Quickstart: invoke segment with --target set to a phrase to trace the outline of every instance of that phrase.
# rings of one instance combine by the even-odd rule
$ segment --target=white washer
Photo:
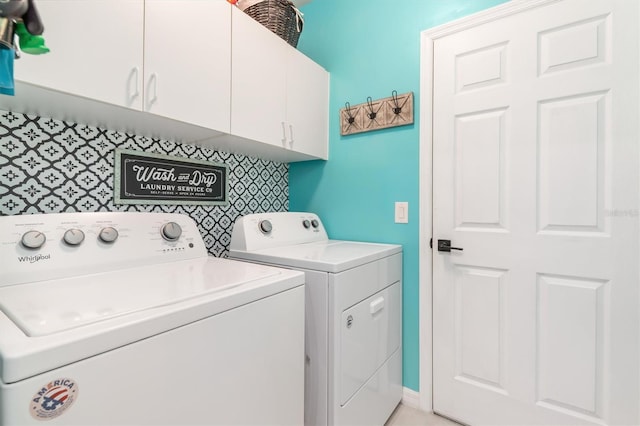
[[[305,425],[383,425],[400,401],[402,394],[401,314],[402,294],[402,246],[396,245],[330,240],[318,216],[314,214],[286,212],[247,215],[237,220],[234,226],[229,257],[290,268],[306,272],[306,312]]]
[[[73,425],[252,424],[293,425],[303,423],[304,353],[304,275],[300,272],[209,257],[195,223],[186,215],[154,213],[67,213],[0,217],[0,425]]]

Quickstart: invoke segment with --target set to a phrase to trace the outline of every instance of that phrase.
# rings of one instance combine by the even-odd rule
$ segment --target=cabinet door
[[[145,8],[144,61],[144,109],[152,113],[225,132],[229,131],[230,121],[229,106],[230,102],[231,6],[226,0],[146,0]]]
[[[238,136],[279,146],[284,146],[285,113],[285,89],[287,44],[268,30],[238,9],[233,9],[232,32],[232,65],[231,134]]]
[[[287,147],[295,151],[314,156],[323,159],[328,159],[328,117],[329,75],[323,68],[298,51],[290,50],[288,57],[287,80]]]
[[[31,55],[23,53],[21,58],[15,62],[14,73],[17,80],[117,105],[141,109],[142,88],[143,34],[144,0],[38,0],[37,6],[45,28],[44,37],[50,52],[43,55]]]

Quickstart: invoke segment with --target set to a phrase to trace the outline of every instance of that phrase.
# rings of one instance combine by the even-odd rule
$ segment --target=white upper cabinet
[[[226,0],[145,0],[144,43],[144,110],[152,113],[228,133],[230,125],[230,104],[231,54],[231,8]]]
[[[231,134],[263,142],[317,158],[327,159],[328,133],[328,90],[329,76],[325,70],[238,9],[233,9],[232,32],[232,71]]]
[[[322,159],[328,159],[328,111],[329,89],[329,74],[320,66],[304,55],[297,51],[293,51],[288,57],[286,93],[287,93],[286,114],[288,124],[287,133],[287,144],[290,149]]]
[[[286,146],[285,131],[287,48],[286,43],[250,17],[235,7],[232,12],[232,36],[231,133],[237,136],[255,140],[282,147]]]
[[[44,36],[51,53],[36,56],[23,53],[21,58],[14,63],[15,79],[67,93],[122,106],[141,108],[143,52],[144,2],[140,0],[38,0],[37,6],[45,28]]]
[[[39,0],[38,7],[46,28],[45,39],[51,50],[50,54],[34,56],[25,54],[15,64],[15,79],[64,92],[139,110],[224,132],[229,132],[230,72],[230,7],[226,0]]]
[[[199,144],[211,148],[285,162],[327,158],[328,96],[328,72],[225,0],[38,0],[38,9],[45,27],[44,37],[51,52],[44,55],[23,54],[15,63],[16,96],[0,96],[0,108],[82,123],[147,136]]]

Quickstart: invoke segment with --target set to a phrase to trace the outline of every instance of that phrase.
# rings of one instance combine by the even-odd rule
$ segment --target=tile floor
[[[440,416],[430,413],[424,412],[402,404],[400,404],[396,409],[384,426],[460,426],[459,424]]]

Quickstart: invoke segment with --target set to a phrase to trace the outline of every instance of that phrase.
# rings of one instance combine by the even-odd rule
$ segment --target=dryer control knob
[[[259,227],[260,231],[264,234],[269,234],[272,230],[272,223],[268,220],[263,220],[259,222]]]
[[[306,219],[304,219],[302,223],[304,228],[307,229],[311,226],[310,221]]]
[[[99,235],[99,239],[103,242],[107,243],[111,243],[115,242],[119,235],[118,231],[115,228],[111,227],[105,227],[100,230]]]
[[[319,227],[319,223],[318,220],[314,219],[311,222],[311,226],[312,224],[313,228],[317,228]]]
[[[83,231],[79,229],[73,228],[75,229],[69,229],[64,233],[63,237],[63,241],[68,245],[72,246],[76,246],[80,244],[84,241],[85,235]]]
[[[26,231],[22,236],[21,240],[21,244],[26,248],[31,249],[37,249],[43,246],[46,240],[45,234],[35,230]]]
[[[177,241],[180,237],[182,233],[182,229],[181,229],[180,225],[175,222],[169,222],[162,226],[161,231],[162,236],[165,240],[170,241]]]

